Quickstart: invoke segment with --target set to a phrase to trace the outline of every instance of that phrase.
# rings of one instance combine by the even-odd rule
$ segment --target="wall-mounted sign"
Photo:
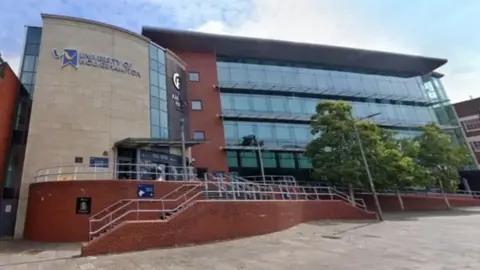
[[[154,195],[154,186],[150,184],[140,184],[138,185],[137,186],[137,197],[153,197]]]
[[[180,91],[181,83],[181,78],[179,74],[178,73],[174,73],[173,78],[172,76],[173,84],[174,85],[176,89]]]
[[[108,166],[109,161],[108,157],[90,157],[90,161],[89,165],[90,167],[99,168],[108,168],[109,164]]]
[[[56,48],[51,51],[55,59],[62,59],[62,67],[69,65],[77,69],[79,65],[83,65],[88,66],[99,68],[108,69],[119,72],[124,73],[137,77],[141,77],[139,72],[133,68],[131,63],[121,60],[96,54],[81,52],[75,49],[64,49],[62,53],[58,53]]]
[[[77,197],[76,202],[76,213],[79,214],[90,214],[91,212],[91,197]]]

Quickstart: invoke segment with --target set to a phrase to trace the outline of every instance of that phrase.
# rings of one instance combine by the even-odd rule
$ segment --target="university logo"
[[[62,68],[66,66],[66,65],[70,65],[76,69],[77,69],[79,65],[88,66],[96,68],[108,69],[114,71],[128,74],[135,77],[141,77],[140,73],[133,66],[130,62],[114,58],[96,54],[91,53],[81,52],[75,49],[64,49],[62,53],[59,53],[55,47],[52,51],[53,57],[57,59],[61,59]]]
[[[181,83],[181,79],[179,74],[177,73],[176,72],[173,76],[173,85],[174,85],[176,89],[180,91]]]
[[[70,65],[77,69],[78,66],[79,58],[78,51],[74,49],[64,49],[64,51],[60,54],[58,53],[56,48],[51,51],[54,57],[54,58],[63,60],[62,61],[62,68],[67,65]]]

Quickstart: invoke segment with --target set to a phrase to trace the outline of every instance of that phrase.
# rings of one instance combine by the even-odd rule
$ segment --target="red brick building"
[[[477,164],[479,164],[480,158],[480,98],[476,98],[454,104],[454,107],[457,114],[462,127],[465,133],[467,141],[475,155]]]

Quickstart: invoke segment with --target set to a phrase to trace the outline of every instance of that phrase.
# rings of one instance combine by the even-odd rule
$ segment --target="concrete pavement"
[[[78,258],[79,245],[50,245],[40,244],[36,247],[21,246],[21,242],[15,243],[0,241],[0,270],[58,270],[122,269],[215,270],[309,269],[354,270],[404,270],[408,269],[439,270],[480,269],[480,208],[443,212],[389,214],[386,221],[382,223],[368,222],[318,222],[300,225],[294,228],[281,232],[263,236],[198,246],[158,250],[94,257]]]

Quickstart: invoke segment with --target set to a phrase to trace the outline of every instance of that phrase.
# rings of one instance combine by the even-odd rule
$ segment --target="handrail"
[[[190,166],[186,167],[186,172],[183,172],[184,168],[180,166],[165,166],[161,164],[149,163],[150,164],[114,163],[106,163],[104,164],[94,164],[93,166],[89,164],[63,165],[44,168],[36,170],[34,178],[34,182],[58,181],[60,180],[65,181],[77,180],[81,179],[86,180],[98,180],[96,179],[110,180],[118,178],[127,179],[162,180],[168,179],[171,180],[179,180],[183,181],[188,180],[197,180],[196,168]]]
[[[90,220],[100,221],[104,219],[95,219],[95,217],[105,212],[107,212],[114,206],[121,203],[122,202],[128,201],[129,202],[135,201],[137,199],[122,199],[112,204],[93,215],[89,217],[89,221]],[[186,186],[198,186],[198,184],[184,184],[163,196],[159,199],[163,199],[166,198],[175,192],[182,188]],[[126,206],[130,204],[128,203],[122,206],[123,207],[118,208],[112,212],[108,213],[111,214],[112,214],[119,211],[116,211],[122,209]],[[149,200],[147,199],[139,199],[142,200]]]
[[[172,209],[147,209],[145,210],[141,209],[137,209],[129,210],[123,214],[111,221],[110,223],[103,226],[95,231],[90,232],[90,236],[94,235],[100,232],[121,219],[131,213],[150,212],[170,213],[175,212],[179,210],[196,198],[201,195],[205,195],[207,193],[213,193],[217,191],[207,191],[203,190],[198,192],[193,196],[183,202],[183,203]],[[298,195],[308,196],[309,195],[317,194],[317,196],[328,195],[328,193],[306,193],[296,192],[291,194],[296,195],[298,201]],[[271,193],[277,195],[281,195],[284,193],[280,191],[275,191]],[[234,191],[226,191],[226,193],[232,194]],[[152,199],[151,201],[163,201],[158,199]],[[262,193],[262,191],[254,191],[257,193]],[[186,197],[185,195],[181,197]],[[271,200],[276,200],[275,198]]]
[[[90,236],[98,233],[107,228],[112,224],[129,214],[129,213],[133,212],[135,213],[139,211],[139,209],[135,210],[130,210],[121,215],[113,220],[107,224],[96,230],[97,231],[90,232]],[[166,210],[163,208],[160,210],[152,210],[149,212],[173,212],[177,210],[185,205],[185,203],[189,202],[194,198],[195,198],[200,194],[202,194],[206,191],[200,191],[192,197],[181,204],[175,208],[174,209]],[[151,199],[153,200],[146,200],[150,202],[155,201],[160,201],[164,202],[166,200],[155,199]],[[184,196],[180,196],[186,198],[186,194],[182,195]],[[146,212],[148,211],[144,211],[142,212]]]

